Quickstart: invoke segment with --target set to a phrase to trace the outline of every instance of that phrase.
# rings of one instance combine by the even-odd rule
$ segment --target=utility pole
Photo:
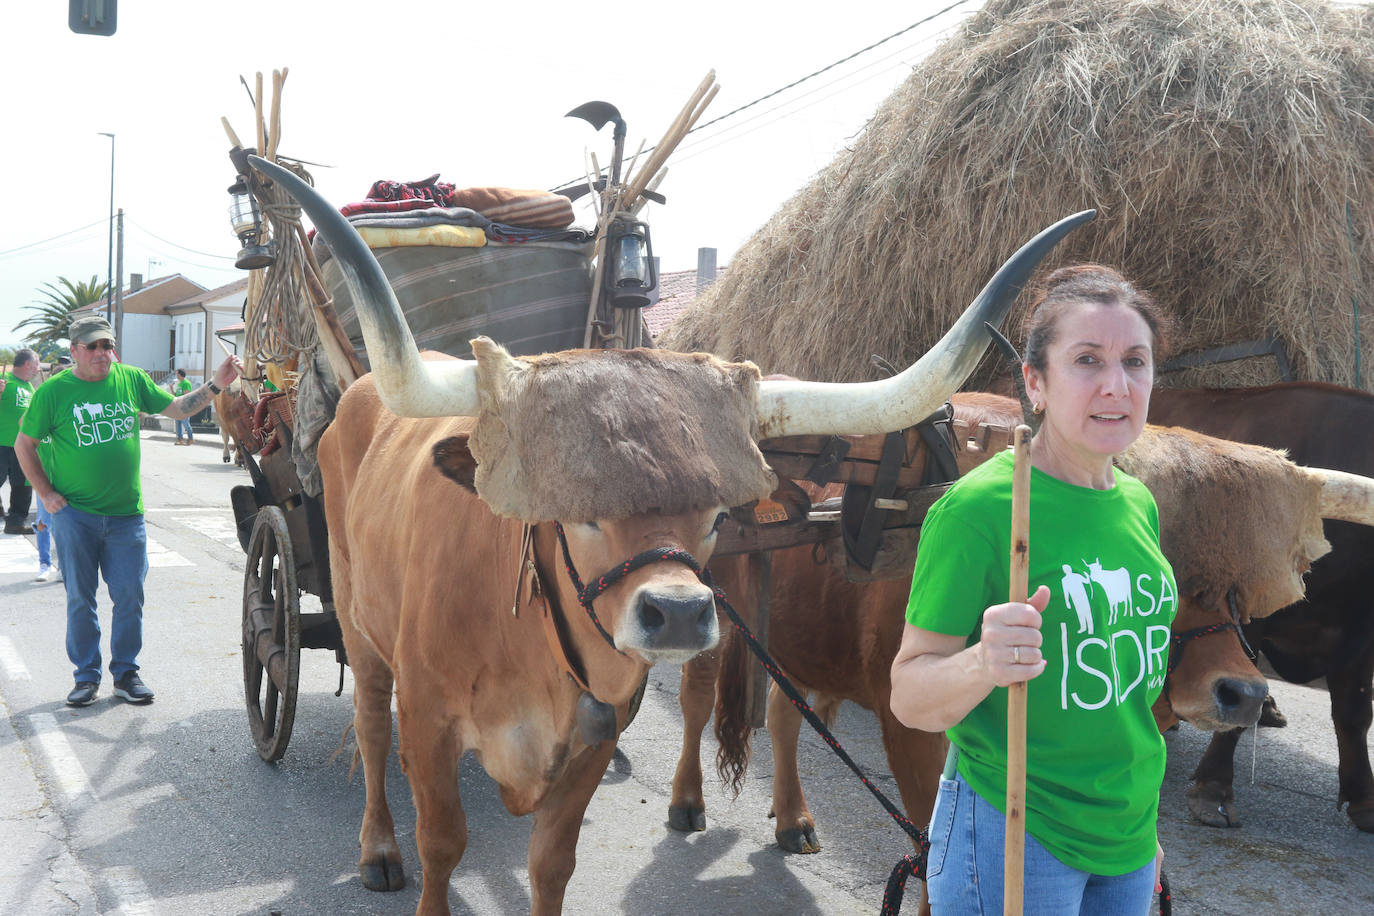
[[[123,260],[124,242],[123,211],[120,207],[117,218],[118,224],[118,253],[117,264],[118,268],[116,293],[114,299],[115,318],[112,323],[115,331],[116,341],[116,346],[122,349],[123,338],[122,327],[124,317],[123,308],[123,272],[124,264]]]
[[[108,137],[111,145],[109,211],[108,240],[107,275],[107,320],[113,324],[112,311],[115,289],[113,285],[114,277],[113,265],[114,255],[114,223],[115,219],[114,204],[115,134],[111,132],[97,132],[101,135]]]

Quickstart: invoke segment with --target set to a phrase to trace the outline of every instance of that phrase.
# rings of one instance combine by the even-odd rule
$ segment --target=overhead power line
[[[930,15],[875,42],[798,79],[709,121],[694,127],[687,133],[689,135],[726,120],[771,98],[798,86],[934,20],[948,12],[973,0],[956,0],[953,3]],[[580,176],[555,186],[561,188],[585,180],[585,176]],[[640,156],[650,152],[656,147],[649,147],[642,150]]]
[[[2,257],[44,244],[61,239],[106,223],[106,218],[45,239],[33,242],[0,252],[0,257]]]

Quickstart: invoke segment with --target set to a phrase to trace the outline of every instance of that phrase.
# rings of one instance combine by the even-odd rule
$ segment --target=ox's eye
[[[729,517],[728,511],[722,511],[717,514],[712,525],[710,535],[715,535]]]
[[[595,521],[589,521],[591,522],[580,523],[576,523],[577,527],[586,532],[598,532],[601,530],[599,524]]]

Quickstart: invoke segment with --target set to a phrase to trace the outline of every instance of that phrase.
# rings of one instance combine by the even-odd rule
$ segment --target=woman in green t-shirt
[[[1166,751],[1150,710],[1164,683],[1170,627],[1177,605],[1173,572],[1160,550],[1157,508],[1144,485],[1115,469],[1112,458],[1136,440],[1145,423],[1156,355],[1163,350],[1166,320],[1150,296],[1108,268],[1092,265],[1061,269],[1050,276],[1029,314],[1023,377],[1040,427],[1031,444],[1030,602],[1008,603],[1012,461],[1009,452],[996,456],[959,481],[932,509],[923,525],[902,644],[892,667],[891,709],[908,727],[947,732],[953,749],[932,817],[927,875],[929,897],[935,914],[1001,913],[1007,757],[1006,689],[1009,684],[1028,681],[1025,877],[1025,913],[1146,914],[1158,879],[1157,807]]]

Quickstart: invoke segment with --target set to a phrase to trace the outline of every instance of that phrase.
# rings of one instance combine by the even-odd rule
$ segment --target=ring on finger
[[[1012,658],[1013,664],[1020,664],[1019,646],[1012,646]]]

